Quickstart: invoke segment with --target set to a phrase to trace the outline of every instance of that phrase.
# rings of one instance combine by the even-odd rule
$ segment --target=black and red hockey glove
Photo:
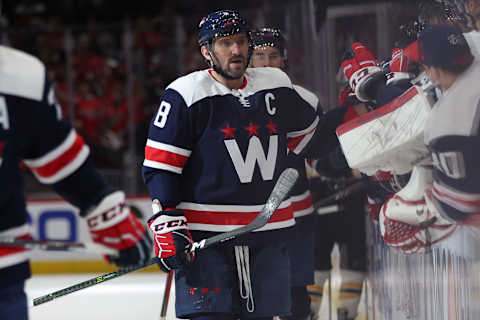
[[[155,214],[147,221],[154,238],[155,254],[160,259],[159,266],[163,271],[168,272],[173,269],[177,269],[186,267],[192,263],[195,257],[194,252],[190,252],[190,248],[193,242],[188,226],[186,218],[181,210],[172,210],[168,211],[161,211]]]

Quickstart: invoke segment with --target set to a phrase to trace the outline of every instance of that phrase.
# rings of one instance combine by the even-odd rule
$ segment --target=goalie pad
[[[431,170],[427,169],[423,167],[415,166],[412,172],[411,178],[406,186],[392,197],[382,206],[379,220],[381,233],[385,243],[406,253],[416,253],[423,252],[433,244],[438,243],[452,234],[456,230],[456,225],[451,224],[440,216],[434,207],[433,208],[424,194],[430,190],[433,179]]]
[[[418,87],[413,86],[403,94],[384,106],[362,115],[355,119],[345,123],[337,128],[336,132],[349,167],[356,169],[370,176],[379,171],[386,171],[400,175],[411,171],[415,162],[429,154],[423,140],[423,129],[431,108],[431,102]]]

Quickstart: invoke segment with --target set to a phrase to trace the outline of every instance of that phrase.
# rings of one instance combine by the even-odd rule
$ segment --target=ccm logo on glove
[[[123,202],[95,216],[88,218],[87,217],[87,221],[89,228],[93,228],[99,225],[100,224],[105,223],[117,217],[123,213],[125,212],[124,209],[126,208],[126,204]],[[128,210],[127,210],[128,213],[130,211]]]
[[[163,230],[164,229],[168,230],[169,229],[174,229],[175,227],[179,227],[186,226],[187,224],[186,219],[177,219],[179,220],[166,221],[168,222],[160,223],[158,224],[153,226],[155,232],[158,232]]]

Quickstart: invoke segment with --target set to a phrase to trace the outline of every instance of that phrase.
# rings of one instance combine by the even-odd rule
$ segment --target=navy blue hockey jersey
[[[274,68],[255,68],[246,70],[243,87],[237,90],[231,90],[215,80],[209,70],[195,72],[178,79],[168,86],[163,95],[156,114],[150,125],[143,166],[144,179],[149,188],[152,199],[158,199],[164,207],[176,206],[185,212],[191,230],[222,232],[229,231],[251,222],[262,208],[279,175],[288,165],[287,149],[299,155],[311,138],[319,121],[314,109],[303,100],[294,89],[288,76],[281,70]],[[259,230],[270,230],[288,227],[294,224],[292,205],[289,200],[283,203],[267,225]]]
[[[0,45],[0,237],[17,238],[28,237],[29,231],[21,171],[21,163],[25,164],[42,183],[50,185],[62,193],[76,206],[81,202],[87,207],[88,203],[81,198],[93,199],[91,193],[104,187],[98,175],[90,176],[89,185],[92,191],[77,192],[77,196],[69,196],[72,190],[87,189],[77,181],[70,183],[64,182],[82,171],[89,157],[89,149],[82,139],[62,117],[60,109],[55,100],[54,92],[48,81],[45,67],[38,59],[17,50]],[[29,273],[27,252],[24,250],[0,248],[0,285],[4,285],[22,278],[28,277]]]

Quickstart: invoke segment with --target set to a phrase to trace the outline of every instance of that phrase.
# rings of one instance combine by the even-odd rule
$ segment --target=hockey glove
[[[342,69],[349,82],[349,84],[358,99],[363,102],[371,101],[375,100],[378,89],[385,85],[386,79],[385,74],[379,66],[377,61],[372,54],[362,43],[357,42],[352,44],[352,48],[346,51],[343,56],[341,66]]]
[[[104,197],[97,207],[85,216],[92,240],[97,243],[119,250],[119,256],[107,256],[106,259],[121,267],[136,264],[143,263],[149,260],[151,254],[152,242],[150,237],[143,223],[133,214],[131,210],[125,203],[125,194],[120,191],[116,191]]]
[[[392,57],[389,63],[389,70],[390,72],[386,75],[387,79],[387,84],[393,84],[398,81],[406,79],[407,80],[413,77],[413,74],[408,73],[410,61],[407,56],[404,55],[403,50],[399,48],[395,48],[392,52]]]
[[[171,210],[169,211],[161,211],[153,215],[148,221],[149,227],[153,234],[155,247],[155,255],[160,259],[159,266],[163,271],[168,272],[172,269],[177,269],[189,266],[193,261],[195,257],[194,252],[190,252],[190,248],[193,242],[190,232],[189,232],[186,218],[181,210]]]

